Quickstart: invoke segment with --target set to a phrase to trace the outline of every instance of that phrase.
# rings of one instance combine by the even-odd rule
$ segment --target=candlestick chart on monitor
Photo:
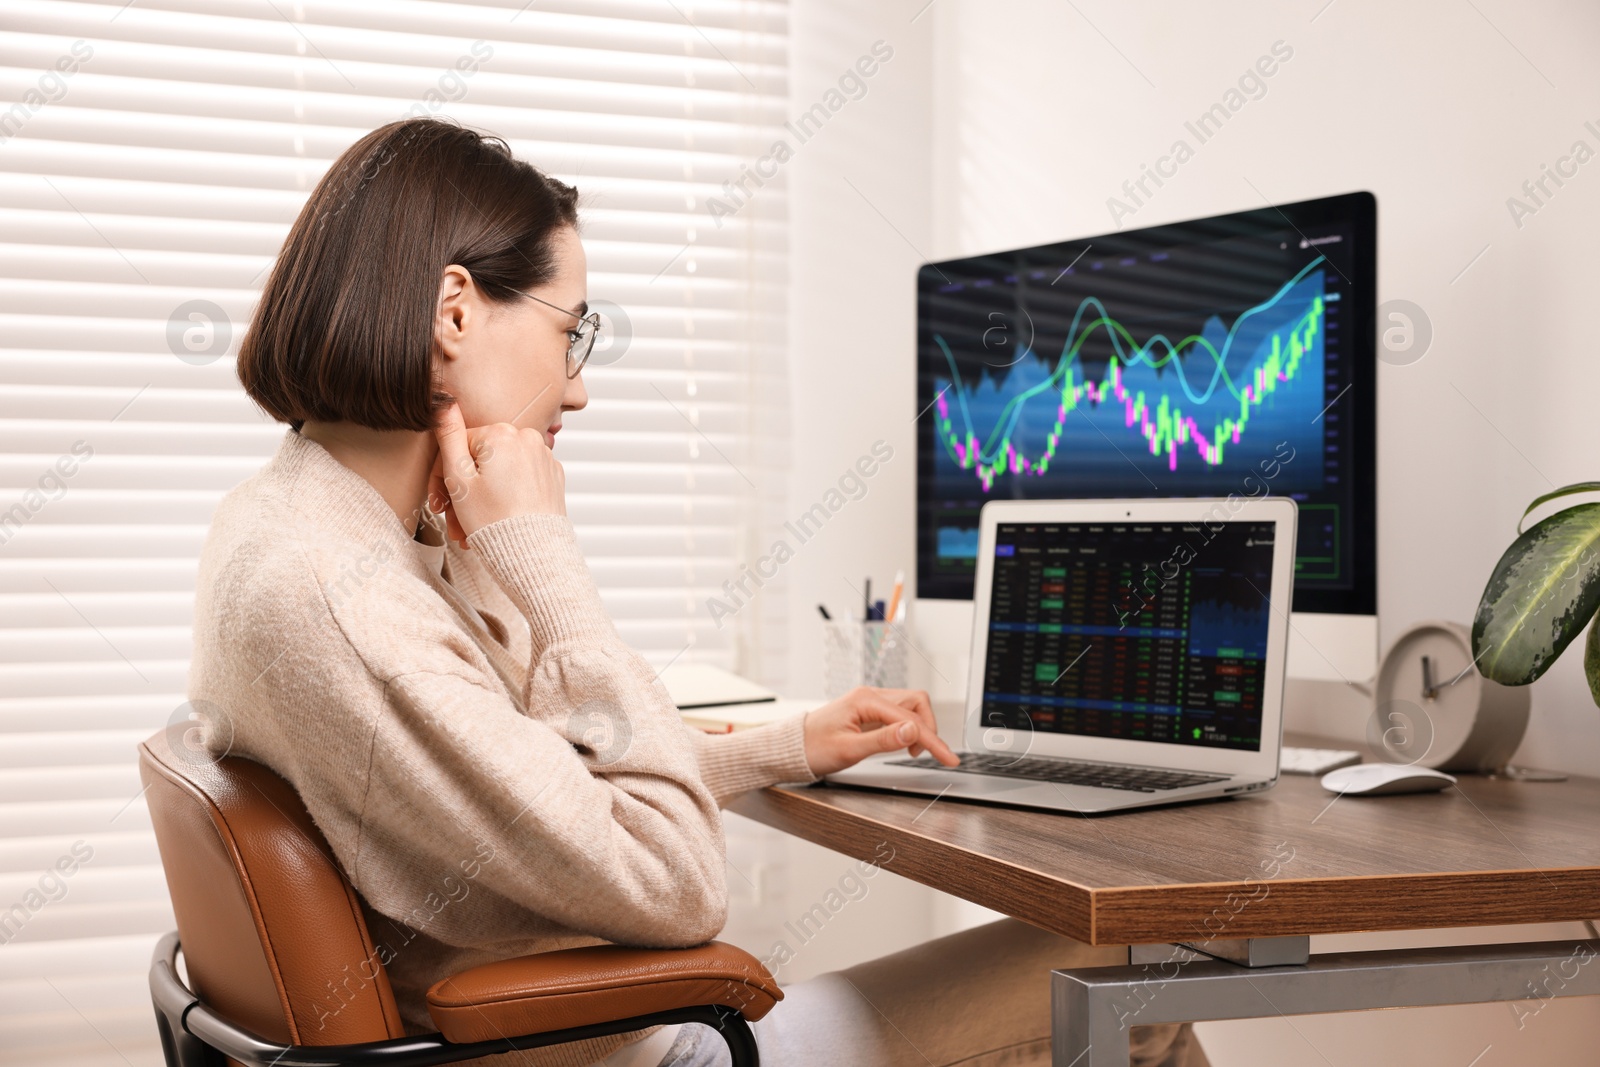
[[[1355,233],[1339,220],[1297,227],[1251,220],[1249,225],[1161,229],[928,264],[918,278],[919,596],[967,596],[977,548],[977,511],[989,499],[1292,495],[1300,505],[1296,591],[1351,589],[1356,520],[1363,504],[1352,487],[1351,387],[1361,380],[1353,365],[1352,283]]]
[[[1017,342],[1016,357],[995,374],[986,366],[975,381],[964,379],[948,342],[937,329],[932,338],[947,363],[948,377],[935,376],[935,418],[942,455],[935,459],[942,479],[974,478],[986,494],[1003,475],[1046,479],[1059,452],[1068,460],[1057,464],[1058,479],[1072,479],[1076,491],[1099,470],[1109,470],[1118,484],[1126,480],[1114,457],[1152,478],[1177,471],[1180,462],[1217,471],[1218,477],[1185,476],[1186,485],[1197,490],[1208,480],[1224,493],[1236,489],[1235,471],[1284,452],[1283,446],[1320,452],[1324,343],[1325,275],[1320,255],[1270,296],[1225,323],[1220,315],[1209,315],[1199,331],[1177,338],[1158,331],[1140,339],[1093,295],[1079,302],[1062,349],[1052,356]],[[1083,358],[1084,348],[1100,332],[1112,351],[1098,367]]]

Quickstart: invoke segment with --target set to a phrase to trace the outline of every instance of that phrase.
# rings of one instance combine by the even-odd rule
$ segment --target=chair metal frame
[[[450,1043],[437,1032],[364,1043],[323,1046],[285,1045],[266,1040],[229,1022],[199,1000],[178,976],[177,961],[180,943],[176,930],[160,939],[153,954],[149,982],[167,1067],[225,1067],[227,1057],[249,1067],[432,1067],[496,1054],[633,1031],[656,1025],[696,1021],[716,1029],[728,1046],[734,1067],[759,1067],[759,1052],[748,1022],[738,1010],[719,1004],[686,1007],[572,1028],[471,1043]]]

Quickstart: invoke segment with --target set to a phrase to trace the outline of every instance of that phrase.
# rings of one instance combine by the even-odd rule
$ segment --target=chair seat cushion
[[[760,1020],[783,995],[776,982],[757,959],[739,948],[717,941],[686,949],[644,949],[613,945],[590,946],[511,958],[473,968],[435,983],[427,993],[430,1015],[442,1035],[451,1042],[462,1043],[534,1034],[623,1019],[681,1007],[718,1004],[738,1009],[748,1021]]]

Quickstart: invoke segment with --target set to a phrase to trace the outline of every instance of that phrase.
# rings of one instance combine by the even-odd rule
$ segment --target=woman
[[[200,561],[190,698],[217,708],[207,744],[269,764],[295,786],[357,890],[408,1027],[431,1030],[423,995],[437,978],[494,959],[609,941],[659,947],[697,945],[721,932],[727,909],[721,805],[742,791],[784,781],[807,782],[875,753],[904,747],[955,764],[922,692],[868,689],[763,729],[713,737],[685,727],[651,668],[625,645],[606,616],[565,514],[563,468],[551,452],[564,415],[588,402],[580,372],[599,322],[587,314],[586,269],[572,189],[513,159],[503,143],[432,118],[383,126],[354,144],[327,172],[291,229],[238,356],[239,377],[252,398],[290,428],[274,458],[219,505]],[[1007,921],[798,987],[757,1028],[766,1064],[1043,1062],[1048,967],[1108,955]],[[513,1054],[495,1063],[627,1067],[717,1062],[726,1053],[711,1030],[692,1024]],[[948,990],[929,988],[929,963],[942,953],[973,976]],[[1170,1026],[1145,1045],[1181,1057],[1189,1034]],[[928,1016],[928,1007],[955,996],[964,1007]]]

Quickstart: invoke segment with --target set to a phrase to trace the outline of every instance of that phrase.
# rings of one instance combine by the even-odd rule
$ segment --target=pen
[[[872,622],[871,579],[868,576],[864,581],[864,610],[863,621]]]
[[[831,616],[824,604],[818,603],[817,608],[822,618],[826,621],[831,621]]]
[[[904,571],[896,571],[895,580],[890,601],[884,620],[888,623],[894,623],[902,596],[904,580]]]

